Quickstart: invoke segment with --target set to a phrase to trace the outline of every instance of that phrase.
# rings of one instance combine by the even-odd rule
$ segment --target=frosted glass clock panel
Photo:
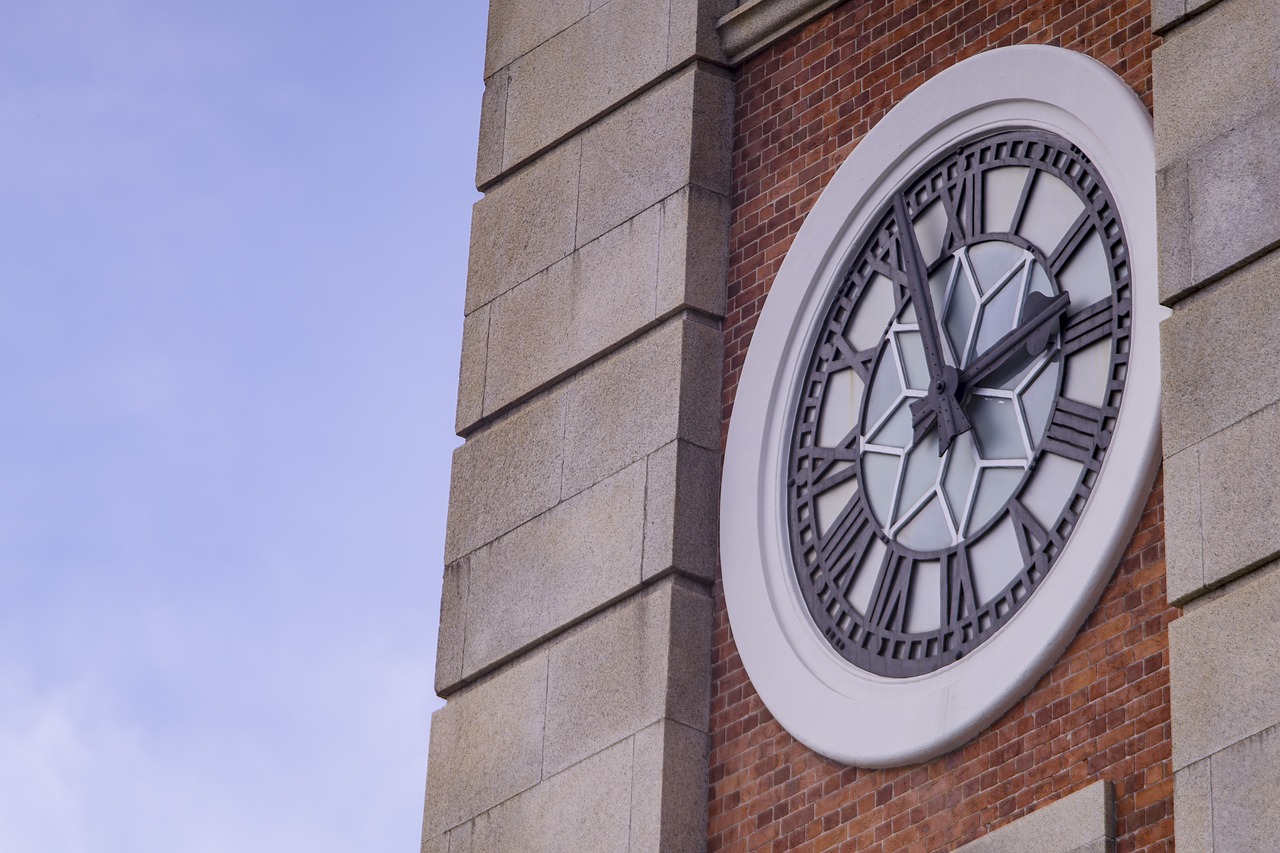
[[[1114,199],[1090,160],[1065,139],[1041,129],[1007,129],[966,142],[910,175],[859,238],[814,331],[791,420],[786,485],[787,524],[794,573],[813,621],[832,648],[853,665],[880,676],[910,677],[951,665],[995,634],[1040,586],[1074,529],[1103,463],[1124,391],[1129,347],[1131,290],[1128,249]]]

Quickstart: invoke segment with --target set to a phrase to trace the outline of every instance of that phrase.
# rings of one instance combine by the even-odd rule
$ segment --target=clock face
[[[791,421],[785,501],[793,571],[814,624],[838,654],[862,670],[888,677],[915,676],[953,664],[993,636],[1040,587],[1074,530],[1102,465],[1124,393],[1130,326],[1129,252],[1115,202],[1094,165],[1068,141],[1045,130],[1009,129],[967,142],[913,173],[873,218],[836,282],[811,342]]]
[[[1002,48],[971,57],[937,74],[895,105],[847,155],[795,234],[756,321],[736,389],[724,452],[720,547],[724,595],[734,641],[751,683],[775,718],[801,742],[830,758],[865,767],[898,766],[932,758],[968,741],[1025,695],[1056,661],[1089,616],[1129,543],[1159,465],[1160,371],[1156,269],[1154,140],[1149,112],[1121,77],[1087,56],[1039,44]]]

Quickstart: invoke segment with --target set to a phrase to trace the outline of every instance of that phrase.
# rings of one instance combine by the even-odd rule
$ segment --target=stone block
[[[668,321],[592,366],[568,386],[564,446],[573,450],[564,455],[562,494],[572,495],[680,437],[705,448],[719,448],[720,333],[706,324],[681,316]]]
[[[444,561],[451,563],[559,503],[565,411],[564,395],[550,394],[539,398],[474,434],[454,452]]]
[[[1280,835],[1280,811],[1275,808],[1280,799],[1280,732],[1272,728],[1231,746],[1212,757],[1212,834],[1215,851],[1255,851],[1274,850]]]
[[[1167,596],[1170,603],[1180,606],[1205,590],[1202,529],[1200,506],[1201,495],[1199,447],[1193,446],[1164,459],[1164,471],[1166,570]]]
[[[462,675],[469,678],[611,602],[640,583],[646,472],[643,460],[593,486],[473,553],[471,560],[469,605]]]
[[[663,315],[682,307],[691,307],[717,317],[723,316],[726,303],[726,285],[728,274],[728,238],[730,203],[729,198],[691,184],[661,202],[661,238],[657,285],[657,315]]]
[[[742,0],[734,10],[726,12],[717,25],[729,61],[738,64],[778,40],[835,6],[844,0]]]
[[[580,144],[574,140],[552,151],[492,188],[473,208],[468,278],[465,310],[468,314],[569,254],[573,250],[580,161]]]
[[[1246,570],[1275,558],[1280,552],[1280,458],[1276,452],[1275,436],[1280,435],[1280,404],[1275,404],[1210,437],[1200,445],[1199,464],[1204,576],[1205,583],[1212,586]]]
[[[1280,621],[1280,572],[1262,570],[1237,582],[1220,596],[1188,610],[1170,625],[1170,676],[1173,765],[1175,772],[1280,722],[1280,679],[1276,679],[1276,661],[1280,659],[1280,633],[1274,628]]]
[[[1110,782],[1098,781],[1032,812],[958,849],[954,853],[1076,853],[1080,851],[1112,851],[1114,840],[1113,798]]]
[[[643,576],[647,580],[673,569],[709,581],[713,581],[718,553],[719,453],[684,442],[671,442],[648,457],[648,484],[646,504]]]
[[[1214,853],[1211,799],[1212,795],[1210,759],[1206,759],[1175,772],[1174,791],[1174,825],[1176,849],[1181,853]]]
[[[460,435],[471,429],[483,416],[483,405],[490,319],[490,308],[484,305],[465,317],[463,324],[462,349],[455,431]]]
[[[501,175],[503,169],[503,151],[505,135],[506,106],[510,75],[505,69],[488,77],[482,98],[477,158],[476,187],[485,188]]]
[[[667,68],[667,35],[670,26],[668,0],[628,0],[603,5],[511,63],[506,114],[503,168],[511,168],[582,127],[656,78]],[[529,4],[530,16],[540,11],[535,4]]]
[[[634,739],[633,792],[629,850],[633,853],[699,853],[706,850],[708,771],[708,734],[670,721],[660,721],[639,732]]]
[[[449,839],[447,834],[428,839],[424,838],[421,845],[421,853],[449,853]]]
[[[1280,399],[1280,299],[1276,299],[1276,285],[1280,278],[1280,252],[1264,257],[1180,303],[1173,315],[1161,324],[1163,391],[1163,438],[1165,454],[1171,456]]]
[[[490,0],[486,56],[484,73],[486,77],[544,43],[586,16],[593,7],[588,0],[540,0],[536,4],[521,0]]]
[[[736,4],[736,0],[669,0],[670,28],[667,47],[668,67],[674,67],[694,56],[721,64],[726,62],[715,26],[717,20],[732,10]]]
[[[1193,258],[1193,277],[1196,282],[1211,280],[1280,242],[1280,172],[1276,168],[1276,151],[1280,149],[1280,108],[1274,106],[1206,143],[1191,156],[1189,169],[1190,235]],[[1280,26],[1279,15],[1273,26]]]
[[[630,813],[633,743],[627,739],[545,780],[539,785],[505,802],[476,819],[473,832],[473,849],[487,853],[564,853],[568,851],[627,851]]]
[[[430,771],[427,778],[423,837],[434,838],[540,782],[547,676],[547,657],[544,653],[529,658],[456,695],[432,717],[430,744]]]
[[[1179,161],[1157,172],[1156,206],[1157,210],[1159,296],[1162,303],[1170,306],[1190,293],[1196,284],[1193,274],[1193,257],[1190,242],[1190,210],[1188,168],[1184,161]]]
[[[447,695],[462,678],[466,619],[468,609],[469,557],[463,558],[445,567],[442,586],[435,672],[435,689],[438,695]]]
[[[1280,101],[1280,5],[1271,0],[1225,0],[1172,32],[1154,52],[1156,157],[1158,170],[1190,155],[1196,149],[1229,130],[1242,125],[1267,106]]]
[[[577,244],[583,245],[690,183],[724,196],[729,196],[733,96],[733,82],[696,64],[666,80],[598,122],[582,135],[582,191],[578,206]]]
[[[711,619],[710,600],[704,593],[665,580],[570,631],[550,649],[543,773],[549,776],[666,717],[705,730],[708,700]]]
[[[472,853],[472,829],[473,825],[470,821],[460,825],[451,830],[448,835],[449,841],[449,849],[448,853]]]
[[[1186,13],[1186,0],[1151,0],[1151,15],[1153,32],[1162,33],[1184,17]]]
[[[490,414],[629,338],[654,318],[661,211],[656,205],[610,231],[528,281],[512,289],[494,301],[488,339],[488,370],[484,385],[484,412]]]

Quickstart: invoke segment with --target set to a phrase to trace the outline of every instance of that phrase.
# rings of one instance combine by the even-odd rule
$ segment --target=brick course
[[[1101,777],[1114,782],[1118,853],[1173,851],[1167,625],[1179,612],[1166,604],[1162,484],[1158,479],[1122,563],[1082,630],[1048,674],[997,723],[959,750],[923,765],[880,771],[853,769],[822,758],[798,743],[774,721],[746,677],[734,645],[718,581],[713,656],[711,782],[708,836],[710,851],[949,851]],[[766,293],[802,220],[857,141],[901,98],[939,71],[961,59],[998,46],[1025,43],[1054,44],[1091,55],[1119,73],[1151,109],[1151,50],[1160,41],[1150,32],[1149,0],[1058,2],[857,0],[842,5],[747,62],[738,79],[722,427],[726,429],[745,353]]]

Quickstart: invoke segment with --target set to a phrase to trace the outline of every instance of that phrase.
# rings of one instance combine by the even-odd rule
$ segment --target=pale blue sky
[[[437,612],[470,212],[483,54],[485,3],[421,0],[312,1],[0,0],[0,685],[0,851],[7,853],[254,853],[416,850],[420,823]]]

